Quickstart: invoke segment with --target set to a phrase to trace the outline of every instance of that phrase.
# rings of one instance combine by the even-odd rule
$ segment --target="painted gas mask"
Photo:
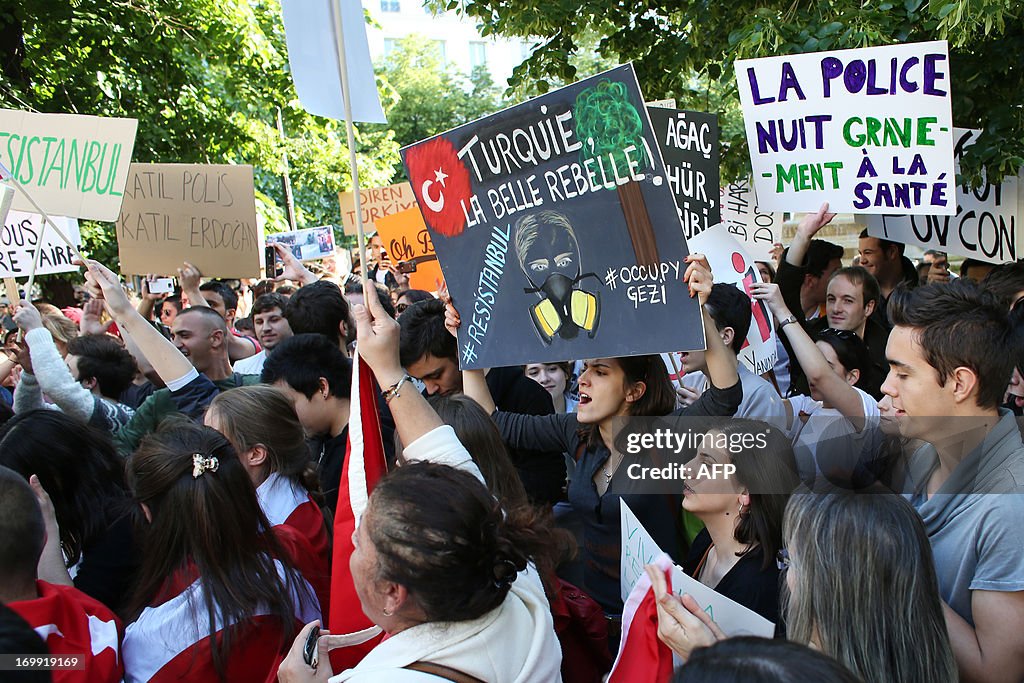
[[[595,273],[581,273],[579,247],[571,227],[562,215],[543,211],[539,219],[523,221],[520,225],[520,231],[530,231],[529,237],[517,234],[517,244],[522,268],[532,286],[524,289],[525,294],[538,294],[540,300],[530,306],[531,318],[542,341],[549,345],[556,335],[567,340],[576,338],[582,331],[592,338],[597,332],[600,309],[599,294],[580,288],[581,281],[590,278],[598,279]]]

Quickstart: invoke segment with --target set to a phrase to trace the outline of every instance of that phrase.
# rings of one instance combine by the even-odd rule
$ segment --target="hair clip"
[[[498,562],[494,565],[494,587],[500,590],[507,589],[515,580],[518,574],[518,570],[512,561],[506,559]]]
[[[205,457],[202,454],[196,453],[193,456],[193,470],[192,474],[193,478],[197,478],[205,472],[216,472],[219,467],[219,462],[218,458],[213,456]]]

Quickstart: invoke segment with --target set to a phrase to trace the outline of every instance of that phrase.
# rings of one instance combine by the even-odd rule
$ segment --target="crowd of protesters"
[[[834,218],[826,206],[802,219],[790,244],[758,267],[762,280],[748,291],[718,281],[701,255],[688,256],[684,278],[702,310],[707,350],[683,352],[675,383],[662,356],[624,356],[462,371],[458,361],[459,304],[444,291],[415,291],[373,238],[365,273],[338,273],[326,262],[315,272],[280,246],[281,275],[256,283],[212,279],[182,263],[174,294],[130,293],[110,268],[84,261],[86,301],[64,310],[27,296],[0,313],[6,332],[0,381],[0,652],[84,658],[76,669],[24,671],[25,680],[90,681],[600,681],[642,627],[626,619],[620,580],[623,503],[685,574],[774,624],[776,638],[730,637],[693,597],[672,591],[658,565],[645,568],[654,606],[648,636],[673,657],[678,681],[1018,682],[1024,680],[1024,450],[1017,419],[1024,411],[1024,265],[967,262],[952,276],[946,253],[932,251],[916,266],[898,244],[861,233],[857,255],[816,236]],[[333,518],[348,497],[345,487],[355,350],[377,377],[376,409],[389,471],[375,487],[355,533],[349,567],[332,566]],[[680,481],[674,489],[649,490],[630,480],[621,418],[678,418],[710,437],[682,457],[690,465],[729,465],[736,475],[724,482]],[[334,672],[330,652],[346,643],[328,621],[332,573],[350,571],[360,610],[387,635],[357,665]],[[772,312],[779,360],[772,371],[756,376],[740,359],[756,304]],[[654,654],[649,663],[631,661],[631,680],[660,680]],[[754,432],[765,436],[756,448],[721,447]]]

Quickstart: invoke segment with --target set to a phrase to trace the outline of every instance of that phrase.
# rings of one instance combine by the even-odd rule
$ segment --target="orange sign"
[[[437,291],[443,281],[443,277],[430,236],[427,230],[420,210],[414,207],[376,220],[376,228],[382,239],[383,245],[392,262],[399,264],[408,264],[415,265],[415,269],[410,275],[410,288],[433,292]]]

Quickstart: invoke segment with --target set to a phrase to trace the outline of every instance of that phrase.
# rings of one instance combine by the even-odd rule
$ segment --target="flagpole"
[[[352,114],[349,79],[347,69],[341,9],[339,3],[345,0],[328,0],[330,5],[341,84],[350,161],[350,165],[361,268],[361,280],[364,294],[364,298],[370,295],[368,276],[369,266],[366,255],[366,242],[362,217],[361,200],[358,176],[353,119]]]

